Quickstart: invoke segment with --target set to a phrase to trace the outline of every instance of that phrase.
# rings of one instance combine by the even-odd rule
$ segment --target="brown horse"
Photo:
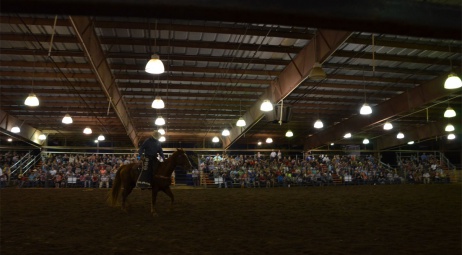
[[[172,171],[173,172],[176,167],[181,167],[186,170],[191,169],[191,164],[185,152],[181,149],[177,149],[168,159],[160,163],[157,170],[154,171],[151,181],[152,194],[151,209],[152,216],[158,215],[155,210],[155,205],[158,191],[162,191],[170,197],[171,199],[170,209],[172,209],[174,198],[173,194],[170,188]],[[122,197],[122,210],[127,211],[126,203],[128,196],[136,185],[137,180],[140,173],[138,169],[142,163],[132,163],[130,164],[120,166],[118,170],[111,190],[107,201],[114,207],[117,203],[118,197],[120,193],[120,190],[123,186]]]

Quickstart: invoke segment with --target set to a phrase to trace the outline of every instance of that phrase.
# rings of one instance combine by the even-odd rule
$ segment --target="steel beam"
[[[139,139],[136,133],[133,123],[129,116],[129,110],[119,90],[103,51],[98,37],[91,21],[88,17],[73,16],[69,16],[69,19],[74,29],[92,69],[106,96],[115,112],[125,128],[127,134],[130,138],[134,146],[138,146]]]
[[[434,122],[427,124],[415,129],[403,131],[405,135],[405,139],[396,139],[396,133],[390,134],[376,139],[375,143],[379,151],[385,149],[407,144],[408,141],[417,141],[426,139],[432,137],[440,137],[447,134],[444,129],[444,125],[441,125],[441,123]]]
[[[278,103],[285,98],[301,84],[308,76],[316,60],[321,63],[325,61],[328,57],[332,55],[339,46],[345,42],[352,32],[328,30],[317,30],[315,37],[316,39],[309,42],[285,68],[277,78],[271,82],[269,87],[265,90],[263,94],[249,109],[246,113],[242,116],[248,125],[244,128],[234,127],[230,131],[230,136],[224,139],[223,147],[228,148],[248,130],[264,117],[264,113],[260,110],[260,106],[264,99],[269,99],[273,104]]]
[[[400,114],[411,112],[414,110],[422,108],[427,104],[439,99],[458,92],[453,90],[445,90],[443,84],[448,75],[444,75],[418,86],[373,107],[373,114],[369,116],[356,115],[336,125],[321,131],[308,137],[305,143],[305,149],[310,149],[317,148],[333,141],[340,140],[342,139],[345,133],[350,132],[353,134],[358,132],[371,126],[391,118]]]
[[[115,0],[1,0],[0,9],[5,13],[38,13],[97,16],[126,16],[149,17],[160,19],[179,19],[216,20],[238,22],[276,24],[356,31],[365,31],[381,33],[406,35],[435,38],[450,38],[460,40],[461,22],[461,1],[427,1],[405,0],[358,0],[354,1],[334,0],[319,1],[309,0],[302,1],[296,0],[253,1],[241,0],[204,0],[200,1],[182,0],[158,0],[154,1],[138,0],[125,1]]]
[[[13,138],[17,138],[27,143],[33,145],[31,146],[40,147],[45,142],[38,139],[41,134],[45,134],[39,130],[32,127],[28,125],[24,125],[22,121],[10,115],[2,110],[0,110],[0,132],[12,137]],[[21,132],[16,134],[11,132],[11,128],[15,126],[20,127]]]

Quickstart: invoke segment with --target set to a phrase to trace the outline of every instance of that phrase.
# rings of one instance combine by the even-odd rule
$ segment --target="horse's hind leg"
[[[170,188],[171,187],[166,187],[168,188],[163,189],[163,192],[168,195],[171,199],[171,202],[169,210],[172,211],[173,211],[174,196]]]
[[[122,210],[125,210],[123,211],[127,212],[127,198],[132,191],[133,189],[133,187],[126,187],[128,188],[124,188],[122,194]]]

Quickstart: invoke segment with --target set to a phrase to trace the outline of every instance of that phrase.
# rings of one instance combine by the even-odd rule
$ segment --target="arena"
[[[107,189],[2,189],[1,194],[1,254],[178,254],[433,254],[458,255],[461,251],[461,184],[435,184],[433,185],[337,186],[274,188],[217,189],[213,188],[172,188],[176,198],[174,211],[168,211],[169,199],[163,193],[159,197],[157,207],[158,217],[153,218],[150,213],[150,191],[137,190],[130,196],[131,206],[129,212],[125,213],[118,208],[109,207],[105,202]]]
[[[0,4],[0,254],[280,254],[462,254],[462,68],[462,5],[460,1],[370,0],[344,1],[281,0],[265,1],[194,1],[94,0],[90,1],[2,0]],[[128,205],[122,202],[128,195]],[[175,200],[171,207],[172,192]]]

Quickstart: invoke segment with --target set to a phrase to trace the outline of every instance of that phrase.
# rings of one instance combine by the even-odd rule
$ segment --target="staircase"
[[[339,175],[335,173],[333,173],[332,176],[332,178],[334,185],[342,185],[342,181]]]

